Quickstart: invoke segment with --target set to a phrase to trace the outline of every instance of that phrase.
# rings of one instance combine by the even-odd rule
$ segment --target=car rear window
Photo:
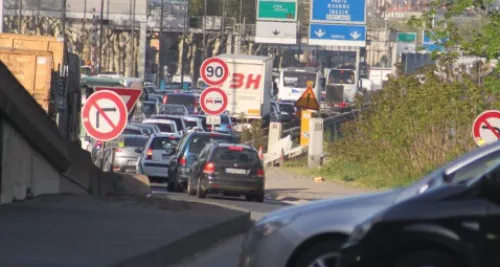
[[[175,130],[172,124],[155,123],[153,124],[157,126],[158,126],[161,132],[172,133],[174,133],[174,129]]]
[[[195,154],[199,154],[203,149],[209,142],[215,142],[219,141],[220,143],[221,141],[228,142],[235,142],[234,138],[232,137],[217,135],[202,135],[198,136],[194,136],[192,140],[189,147],[189,152]]]
[[[167,104],[175,104],[182,105],[188,107],[195,107],[196,97],[192,95],[168,94],[167,97]]]
[[[185,107],[180,105],[162,105],[160,109],[160,113],[162,114],[181,115],[186,115],[187,113],[187,111]]]
[[[134,129],[126,128],[123,132],[122,134],[129,134],[136,135],[140,135],[142,134],[140,130],[136,129]]]
[[[196,121],[188,120],[184,120],[184,122],[186,126],[187,127],[193,129],[191,128],[198,127],[198,123]]]
[[[128,137],[124,138],[124,146],[127,147],[141,147],[141,148],[145,146],[147,141],[148,141],[148,138],[133,137],[131,138]]]
[[[257,153],[253,150],[248,149],[234,150],[227,147],[220,147],[215,150],[212,160],[216,163],[229,164],[253,164],[258,162],[259,160]]]
[[[151,149],[156,150],[162,150],[170,148],[176,148],[178,145],[180,141],[180,138],[176,137],[155,137],[151,145]]]

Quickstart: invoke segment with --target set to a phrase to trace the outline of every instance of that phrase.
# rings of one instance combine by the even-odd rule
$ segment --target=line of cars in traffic
[[[239,260],[239,267],[287,266],[298,267],[314,266],[357,267],[480,267],[500,266],[500,183],[500,142],[470,152],[437,169],[419,180],[405,187],[380,192],[315,201],[307,204],[285,208],[267,215],[253,225],[245,236]]]
[[[129,123],[113,147],[105,147],[99,142],[95,142],[92,151],[92,157],[96,165],[110,171],[136,173],[148,176],[151,182],[165,183],[169,191],[183,192],[203,198],[209,193],[221,193],[225,195],[243,195],[249,200],[264,201],[264,168],[257,151],[253,146],[239,144],[239,140],[233,131],[233,122],[227,113],[220,114],[220,125],[209,125],[205,114],[197,108],[197,104],[187,104],[199,100],[189,94],[165,94],[168,104],[160,104],[148,115],[139,117],[139,122]],[[180,102],[174,101],[169,103],[168,99],[180,99],[184,96],[190,96]],[[149,110],[146,106],[148,99],[141,103],[144,111]]]

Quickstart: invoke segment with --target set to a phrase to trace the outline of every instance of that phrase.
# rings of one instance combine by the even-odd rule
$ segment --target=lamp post
[[[164,52],[163,41],[163,26],[164,6],[164,0],[161,0],[160,17],[160,23],[159,42],[159,61],[158,80],[158,87],[160,86],[161,82],[164,78],[164,71],[163,56]]]

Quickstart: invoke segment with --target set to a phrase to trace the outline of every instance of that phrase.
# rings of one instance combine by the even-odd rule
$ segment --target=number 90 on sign
[[[203,62],[200,71],[200,75],[203,80],[207,85],[212,86],[218,86],[224,83],[230,73],[226,64],[222,59],[213,57],[208,59]]]

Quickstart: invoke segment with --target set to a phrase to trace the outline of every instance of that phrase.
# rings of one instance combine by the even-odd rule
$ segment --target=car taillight
[[[212,131],[213,126],[211,125],[207,125],[207,129],[208,131]]]
[[[148,149],[147,153],[146,154],[146,158],[147,160],[151,160],[152,159],[152,155],[153,153],[152,149]]]
[[[243,147],[239,146],[229,146],[229,150],[234,151],[243,151]]]
[[[227,129],[232,129],[232,125],[228,124],[227,127]]]
[[[179,160],[179,165],[184,166],[188,163],[187,162],[186,157],[185,159],[184,157]]]
[[[208,174],[213,174],[215,171],[215,167],[214,163],[210,162],[207,162],[204,167],[203,172],[203,173]]]
[[[265,175],[264,169],[258,169],[256,173],[257,176],[260,177],[264,177]]]

